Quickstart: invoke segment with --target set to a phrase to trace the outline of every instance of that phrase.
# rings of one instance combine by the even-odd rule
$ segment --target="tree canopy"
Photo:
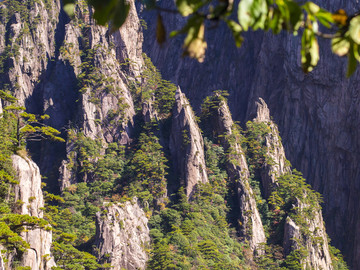
[[[360,14],[356,13],[350,15],[341,9],[332,13],[311,2],[291,0],[242,0],[236,5],[234,0],[175,0],[175,9],[165,9],[159,6],[156,0],[139,0],[147,10],[158,10],[156,38],[159,43],[165,42],[167,35],[173,37],[179,34],[186,34],[183,45],[184,55],[194,58],[200,62],[204,60],[207,47],[205,36],[208,26],[204,22],[209,21],[215,22],[224,21],[232,32],[236,46],[241,47],[243,40],[243,34],[248,31],[260,30],[265,31],[271,31],[275,34],[285,31],[293,35],[302,35],[301,42],[301,61],[304,72],[311,72],[320,59],[318,38],[330,39],[333,53],[341,57],[348,56],[348,67],[347,76],[351,76],[355,71],[360,58]],[[125,22],[131,6],[127,0],[86,0],[94,9],[93,17],[99,25],[110,25],[113,31],[122,26]],[[188,19],[182,29],[166,33],[161,13],[166,12],[180,14]],[[72,17],[76,0],[64,0],[64,10]],[[233,20],[235,12],[238,18]]]

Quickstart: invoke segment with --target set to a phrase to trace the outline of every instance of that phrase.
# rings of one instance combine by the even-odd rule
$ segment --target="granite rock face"
[[[266,154],[267,160],[271,160],[271,164],[267,161],[262,169],[262,174],[261,178],[265,197],[267,199],[276,183],[276,178],[286,173],[290,173],[290,163],[287,161],[284,150],[279,133],[277,125],[272,121],[270,117],[270,113],[267,105],[261,97],[259,100],[256,104],[257,104],[257,116],[252,120],[255,122],[264,123],[270,128],[270,132],[265,136]]]
[[[347,261],[356,269],[360,269],[360,195],[360,169],[357,162],[360,158],[360,125],[359,70],[350,79],[346,79],[346,60],[332,55],[328,43],[320,39],[320,65],[311,73],[305,74],[301,71],[300,56],[300,38],[289,36],[284,33],[274,36],[270,33],[246,33],[244,45],[239,50],[235,46],[231,32],[223,25],[206,33],[208,48],[204,63],[198,63],[194,60],[181,57],[182,36],[171,39],[161,47],[155,43],[155,15],[144,13],[144,17],[148,22],[149,28],[144,35],[144,50],[151,58],[165,78],[174,82],[184,89],[195,110],[199,109],[203,98],[213,90],[222,89],[230,91],[229,106],[235,120],[243,122],[256,117],[256,102],[260,96],[266,101],[279,128],[286,153],[291,163],[302,172],[307,180],[324,198],[323,211],[328,233],[336,247],[342,250]],[[345,9],[349,14],[354,14],[358,9],[358,2],[338,0],[331,1],[319,0],[315,2],[333,12],[341,8]],[[180,17],[164,14],[163,18],[169,32],[182,26],[185,20]],[[165,7],[172,8],[172,1],[159,1]]]
[[[299,226],[288,216],[284,228],[284,239],[283,244],[285,255],[289,255],[291,251],[295,250],[299,248],[299,243],[305,243],[304,247],[305,247],[308,253],[305,259],[301,262],[303,266],[312,269],[327,269],[331,270],[334,269],[332,263],[329,250],[329,246],[322,216],[320,211],[316,211],[314,217],[310,219],[306,219],[306,223],[308,224],[308,229],[311,235],[310,239],[304,239]],[[307,206],[299,202],[297,206],[301,208],[305,208]],[[321,239],[320,241],[311,239]]]
[[[144,212],[138,204],[136,199],[133,199],[133,201],[129,201],[121,205],[104,205],[103,210],[107,213],[97,213],[96,220],[96,235],[95,244],[97,252],[97,255],[100,261],[107,262],[111,264],[115,270],[128,269],[128,270],[145,269],[145,267],[148,257],[146,250],[149,246],[150,237],[149,235],[148,220]]]
[[[43,218],[43,212],[44,202],[41,187],[41,178],[38,166],[28,158],[23,158],[14,154],[12,157],[14,169],[17,173],[17,178],[19,183],[15,188],[15,201],[21,201],[22,205],[16,208],[18,214],[28,215],[40,218]],[[50,253],[50,250],[52,242],[52,232],[41,228],[28,228],[27,231],[22,232],[21,237],[31,246],[23,255],[20,262],[21,266],[28,266],[32,269],[49,270],[54,266],[56,266],[53,258]],[[8,263],[11,268],[11,260]]]
[[[233,131],[234,125],[231,114],[226,102],[220,98],[217,108],[214,113],[210,114],[214,125],[214,131],[217,135],[225,151],[230,153],[226,163],[227,171],[230,181],[236,183],[240,210],[241,234],[249,243],[251,249],[261,255],[261,251],[259,248],[259,244],[266,243],[266,239],[264,230],[252,189],[249,183],[249,171],[245,156],[240,144],[240,134]]]
[[[191,196],[197,183],[204,183],[208,182],[205,163],[204,152],[204,144],[201,132],[196,121],[195,115],[188,101],[182,91],[178,88],[175,95],[175,106],[173,110],[173,115],[170,142],[170,149],[173,160],[174,168],[175,168],[180,179],[181,185],[185,187],[187,197],[191,197]]]
[[[329,250],[329,245],[320,205],[317,203],[311,206],[303,201],[308,195],[304,190],[302,198],[296,198],[296,202],[292,207],[292,211],[303,220],[302,224],[296,224],[288,215],[284,227],[283,244],[285,255],[289,255],[291,251],[298,250],[304,247],[308,254],[300,261],[304,269],[327,269],[332,270],[333,268]],[[291,170],[290,165],[286,158],[284,149],[280,140],[279,132],[277,127],[270,117],[270,112],[265,102],[260,98],[257,104],[257,117],[253,120],[256,122],[261,122],[266,124],[270,131],[265,136],[266,158],[265,163],[261,169],[261,180],[264,192],[264,195],[267,199],[271,193],[278,187],[277,178],[282,175],[291,174]],[[311,214],[307,212],[309,210]]]
[[[62,131],[65,138],[68,129],[81,131],[88,137],[93,139],[100,138],[107,144],[118,140],[123,144],[130,144],[133,127],[134,107],[129,88],[129,81],[136,79],[140,72],[143,64],[142,53],[142,39],[141,25],[135,8],[134,1],[130,2],[131,6],[129,16],[124,26],[110,35],[108,29],[96,25],[92,18],[92,9],[83,1],[79,1],[75,8],[75,18],[71,21],[61,9],[61,1],[37,1],[22,15],[16,12],[9,19],[4,16],[0,18],[0,37],[0,53],[10,56],[4,60],[5,67],[8,71],[0,74],[1,84],[2,89],[8,89],[18,100],[18,104],[26,107],[27,111],[37,114],[47,113],[51,119],[45,120],[47,124]],[[67,158],[67,151],[64,145],[43,142],[35,147],[34,159],[39,165],[43,175],[51,175],[49,182],[57,182],[59,168]],[[8,54],[9,48],[17,53]],[[0,8],[5,8],[5,4],[1,3]],[[45,154],[55,152],[59,155]]]

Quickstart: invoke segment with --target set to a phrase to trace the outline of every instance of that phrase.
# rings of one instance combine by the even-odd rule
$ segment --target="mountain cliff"
[[[85,1],[78,1],[75,7],[75,15],[71,20],[63,12],[59,1],[43,0],[16,1],[12,0],[1,4],[1,86],[0,149],[5,161],[0,167],[5,173],[0,175],[3,184],[1,202],[9,209],[0,213],[0,224],[11,231],[21,245],[12,246],[2,238],[14,251],[21,266],[50,267],[55,264],[63,270],[76,266],[80,269],[120,268],[133,269],[190,269],[194,268],[235,269],[302,269],[306,267],[332,269],[347,269],[339,253],[329,245],[322,218],[319,195],[306,184],[300,173],[291,172],[277,127],[265,102],[254,97],[257,102],[255,119],[247,123],[243,130],[233,119],[222,91],[211,94],[204,83],[204,95],[195,95],[192,87],[182,89],[192,98],[188,100],[179,87],[164,79],[149,57],[142,53],[143,31],[146,27],[145,22],[139,19],[132,0],[129,19],[120,30],[112,32],[108,28],[97,26],[92,18],[92,11]],[[15,213],[19,214],[25,227],[28,214],[38,218],[40,236],[27,232],[18,232],[11,216]],[[36,143],[27,136],[37,128],[51,127],[60,131],[56,142],[43,140],[48,129],[42,129]],[[36,165],[27,157],[14,156],[14,166],[9,165],[9,159],[14,152],[30,155],[38,165],[46,183],[44,204],[39,188],[40,180]],[[24,186],[21,181],[21,173],[31,169],[37,176]],[[20,140],[21,124],[36,116],[37,121],[31,121]],[[241,98],[240,106],[247,105],[249,94]],[[48,222],[52,227],[52,235],[41,222]],[[199,101],[209,94],[201,108]],[[231,109],[236,99],[231,98],[229,104]],[[232,114],[238,119],[240,114],[235,110]],[[16,190],[12,196],[9,192],[13,186]],[[200,75],[199,80],[210,80]],[[46,264],[42,254],[49,258]],[[18,174],[12,172],[13,166]],[[34,241],[42,237],[43,241]]]
[[[319,65],[312,73],[304,74],[301,69],[300,58],[300,38],[281,33],[275,37],[272,33],[247,33],[241,49],[236,48],[231,32],[223,25],[205,33],[209,45],[204,63],[199,64],[194,60],[181,57],[182,37],[177,37],[169,40],[160,47],[155,41],[155,15],[144,12],[143,16],[150,26],[144,33],[144,51],[150,56],[165,78],[179,85],[187,95],[195,110],[199,111],[202,99],[215,89],[224,89],[230,92],[229,106],[235,120],[245,123],[256,116],[256,102],[260,96],[266,101],[279,128],[288,158],[295,167],[303,172],[306,179],[324,198],[323,210],[328,232],[334,244],[344,252],[347,259],[355,267],[360,265],[358,219],[359,200],[358,191],[359,168],[356,162],[359,158],[359,97],[359,74],[355,73],[350,79],[346,79],[346,61],[332,54],[326,41],[320,41],[320,53],[321,57]],[[352,1],[324,1],[320,0],[315,2],[333,12],[341,8],[352,14],[357,11],[357,4]],[[180,28],[184,22],[183,18],[164,13],[163,17],[168,32]],[[172,2],[160,1],[163,7],[171,8]]]

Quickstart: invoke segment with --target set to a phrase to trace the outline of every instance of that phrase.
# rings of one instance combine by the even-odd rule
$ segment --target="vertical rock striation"
[[[260,253],[259,244],[266,243],[266,239],[263,226],[254,196],[253,191],[248,181],[249,179],[249,171],[245,156],[240,144],[240,133],[236,132],[236,128],[232,119],[230,111],[224,98],[216,94],[212,99],[216,102],[215,111],[210,114],[211,122],[213,126],[213,130],[219,139],[224,149],[228,154],[226,165],[230,181],[236,183],[240,209],[241,233],[244,238],[248,240],[251,249]]]
[[[265,137],[266,149],[266,156],[267,162],[265,162],[263,169],[262,167],[261,177],[264,193],[265,198],[268,198],[276,182],[276,178],[281,175],[291,172],[290,165],[286,158],[284,149],[282,144],[277,125],[272,121],[270,117],[270,113],[266,103],[261,97],[257,103],[256,101],[257,109],[257,117],[252,121],[260,123],[264,123],[268,126],[270,130]]]
[[[105,204],[101,213],[97,213],[96,220],[96,238],[95,240],[96,252],[100,261],[110,263],[115,270],[128,269],[128,270],[145,269],[145,266],[148,259],[148,255],[146,249],[148,248],[150,239],[149,233],[149,229],[147,225],[148,221],[144,211],[139,206],[135,197],[134,201],[129,201],[121,205],[115,205]]]
[[[301,198],[296,198],[296,202],[292,207],[291,212],[297,217],[300,224],[296,224],[296,221],[291,219],[290,214],[286,219],[284,230],[283,245],[286,257],[292,252],[303,249],[306,253],[301,260],[301,264],[303,268],[318,269],[333,269],[332,263],[329,251],[328,239],[322,216],[321,208],[317,201],[314,205],[310,205],[306,200],[308,194],[304,190]],[[271,120],[269,110],[265,102],[260,98],[257,104],[257,116],[253,121],[265,123],[268,127],[270,131],[265,136],[266,158],[261,170],[261,179],[265,196],[268,199],[272,192],[278,188],[277,178],[287,174],[291,174],[290,165],[287,161],[276,124]]]
[[[225,25],[221,25],[215,30],[207,31],[208,50],[204,63],[198,63],[194,60],[181,57],[182,37],[173,38],[161,47],[155,42],[156,18],[153,14],[144,14],[144,18],[148,21],[149,29],[144,32],[144,50],[151,58],[166,79],[180,85],[197,111],[205,96],[215,89],[224,89],[230,92],[229,106],[235,120],[243,122],[254,117],[252,113],[256,112],[255,102],[260,96],[265,99],[282,134],[283,142],[288,158],[297,169],[303,172],[306,179],[324,198],[324,217],[329,234],[335,246],[343,251],[346,259],[356,269],[360,269],[360,206],[359,186],[360,170],[358,163],[360,156],[360,128],[358,119],[360,115],[360,87],[359,72],[355,73],[350,79],[346,79],[346,60],[333,55],[327,42],[320,39],[320,64],[312,73],[304,74],[301,69],[300,49],[301,43],[300,38],[282,33],[276,36],[271,33],[247,33],[241,49],[236,48],[231,32]],[[358,9],[358,2],[338,0],[331,1],[318,0],[317,4],[333,12],[341,8],[354,15]],[[167,31],[181,28],[184,22],[183,18],[164,13],[163,19],[166,23]],[[173,8],[174,2],[162,0],[158,3],[167,8]]]
[[[34,217],[43,218],[43,212],[44,202],[41,187],[41,178],[39,169],[35,163],[28,158],[23,158],[14,154],[12,157],[14,169],[16,170],[19,184],[15,188],[15,202],[21,202],[21,204],[16,211],[20,214],[29,215]],[[52,232],[41,228],[33,228],[35,229],[28,228],[27,230],[21,233],[21,237],[31,246],[22,256],[21,261],[21,265],[31,267],[31,269],[50,270],[55,264],[54,260],[50,255],[50,250],[52,242]]]
[[[195,115],[188,101],[182,91],[178,88],[175,95],[175,106],[173,110],[173,115],[170,142],[170,149],[173,160],[174,167],[177,171],[181,183],[185,188],[187,197],[192,197],[191,196],[197,183],[204,183],[208,182],[207,174],[205,169],[204,146],[202,135],[197,123]]]

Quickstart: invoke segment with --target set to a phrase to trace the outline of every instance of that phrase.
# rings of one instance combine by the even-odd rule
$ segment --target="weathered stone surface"
[[[123,204],[112,204],[112,205],[105,203],[103,209],[103,213],[97,213],[96,220],[96,238],[95,242],[97,255],[100,261],[105,261],[111,264],[114,270],[127,269],[129,270],[144,269],[148,258],[146,250],[149,246],[150,237],[149,235],[148,220],[144,212],[139,206],[136,198]]]
[[[41,187],[41,178],[39,169],[35,163],[28,158],[23,158],[14,154],[12,157],[14,169],[16,170],[19,184],[15,188],[15,201],[21,201],[22,205],[18,206],[17,211],[20,214],[25,214],[36,217],[43,218],[43,212],[44,202]],[[31,269],[50,270],[55,264],[53,257],[49,255],[52,241],[52,232],[44,229],[38,228],[32,229],[28,227],[28,230],[21,233],[22,238],[31,246],[24,254],[21,259],[21,265],[31,267]]]
[[[331,270],[335,268],[333,268],[332,262],[329,251],[329,245],[322,216],[320,211],[316,211],[314,217],[310,219],[305,219],[308,225],[308,229],[311,234],[310,239],[304,240],[299,226],[288,216],[284,227],[284,239],[283,244],[285,255],[289,255],[291,251],[295,250],[299,248],[299,242],[302,243],[305,241],[305,247],[309,255],[301,262],[303,266],[312,269],[327,269]],[[305,206],[300,203],[298,205],[300,208]]]
[[[266,243],[266,239],[263,226],[254,196],[253,191],[248,181],[249,179],[249,172],[245,156],[240,144],[240,134],[234,134],[233,130],[234,125],[230,111],[225,101],[221,99],[215,113],[211,115],[212,122],[214,125],[213,129],[218,136],[223,147],[227,153],[231,147],[230,157],[227,160],[227,172],[231,181],[237,183],[237,189],[240,210],[241,230],[242,236],[249,241],[250,246],[253,251],[257,251],[258,254],[262,252],[258,247],[262,243]],[[235,136],[235,138],[229,138]]]
[[[284,237],[283,242],[284,252],[286,256],[290,254],[292,250],[296,249],[298,247],[297,244],[296,240],[301,238],[300,227],[296,225],[296,223],[289,217],[287,217],[286,222],[284,226]]]
[[[308,254],[301,262],[304,269],[333,269],[332,263],[329,251],[329,246],[322,216],[321,207],[317,204],[311,207],[312,217],[308,217],[307,213],[301,210],[309,206],[301,202],[307,195],[304,191],[303,198],[297,198],[297,204],[292,206],[293,210],[299,214],[303,220],[305,220],[306,225],[302,224],[302,228],[297,224],[288,216],[284,227],[284,232],[283,245],[286,256],[293,250],[300,249],[300,244],[305,248]],[[257,116],[254,121],[265,123],[271,131],[265,135],[266,149],[267,149],[265,163],[261,169],[261,179],[264,190],[264,194],[267,199],[270,194],[277,186],[277,178],[282,175],[291,173],[290,165],[287,161],[284,149],[281,142],[277,125],[271,120],[270,113],[266,103],[260,98],[257,104]],[[302,231],[308,229],[309,234],[305,235]]]
[[[292,164],[303,173],[309,183],[324,196],[324,219],[333,244],[342,250],[347,260],[356,269],[360,269],[360,202],[359,189],[360,170],[358,163],[360,156],[360,98],[359,94],[360,84],[359,70],[350,79],[346,79],[346,60],[332,55],[328,42],[320,39],[320,64],[312,73],[304,74],[301,69],[300,49],[301,43],[300,37],[295,37],[282,33],[276,36],[271,33],[246,33],[244,45],[239,49],[235,47],[231,31],[222,25],[216,30],[206,31],[208,49],[204,63],[198,63],[194,60],[181,57],[182,37],[177,37],[168,41],[162,48],[155,41],[156,16],[152,14],[143,14],[150,28],[144,32],[144,50],[161,72],[165,78],[181,86],[197,111],[200,107],[203,98],[216,89],[229,90],[229,105],[234,119],[243,123],[256,115],[256,102],[260,96],[266,101],[279,128],[287,155]],[[338,0],[331,1],[319,0],[315,2],[333,12],[343,7],[350,14],[354,14],[358,9],[358,2]],[[168,32],[182,27],[184,20],[171,14],[164,14],[163,18]],[[159,4],[172,9],[173,2],[161,0]]]
[[[145,122],[157,121],[158,119],[158,115],[156,110],[155,110],[153,105],[154,99],[150,99],[142,104],[142,112],[143,118]]]
[[[291,171],[290,164],[286,158],[285,153],[280,137],[277,125],[271,120],[269,110],[266,104],[263,99],[259,98],[259,101],[255,104],[257,104],[257,117],[252,121],[257,122],[262,122],[268,125],[271,131],[265,136],[266,148],[266,156],[267,160],[271,160],[271,164],[265,162],[261,172],[261,177],[264,193],[265,198],[267,199],[271,193],[272,189],[276,183],[276,178],[282,175]]]
[[[6,270],[5,267],[3,260],[2,255],[0,255],[0,270]]]
[[[204,155],[204,145],[201,132],[196,121],[195,115],[188,101],[183,93],[182,93],[180,88],[178,88],[175,95],[175,105],[173,112],[172,124],[170,142],[170,149],[173,161],[174,167],[177,171],[181,183],[185,188],[187,197],[192,197],[191,196],[197,183],[204,183],[208,182],[208,179],[206,171]]]

